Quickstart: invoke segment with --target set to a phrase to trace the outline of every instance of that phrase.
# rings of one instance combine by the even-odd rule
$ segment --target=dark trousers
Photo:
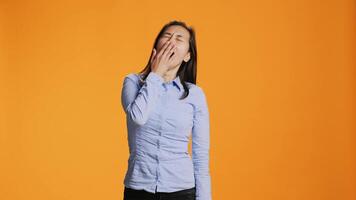
[[[131,188],[125,187],[124,192],[124,200],[195,200],[195,191],[196,193],[195,187],[188,189],[178,191],[174,192],[161,192],[151,193],[144,190],[136,190]]]

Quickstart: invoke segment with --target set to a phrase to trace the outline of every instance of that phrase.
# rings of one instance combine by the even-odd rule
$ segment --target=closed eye
[[[185,41],[181,39],[182,38],[178,36],[177,38],[176,36],[176,40],[180,42],[181,42]],[[172,36],[167,35],[163,35],[162,38],[169,38]]]

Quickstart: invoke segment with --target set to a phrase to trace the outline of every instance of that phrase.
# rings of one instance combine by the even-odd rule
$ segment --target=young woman
[[[124,180],[124,200],[152,200],[156,199],[167,200],[211,200],[211,180],[209,166],[210,132],[209,112],[206,97],[202,88],[196,85],[197,65],[197,53],[194,29],[179,21],[171,21],[162,28],[155,40],[152,53],[146,66],[140,73],[131,73],[125,76],[122,87],[121,102],[126,115],[129,151],[128,168]],[[188,151],[188,146],[190,135],[192,139],[192,159]]]

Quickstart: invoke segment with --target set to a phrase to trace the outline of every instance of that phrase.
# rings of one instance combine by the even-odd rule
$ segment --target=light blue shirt
[[[191,83],[186,82],[190,92],[188,96],[182,100],[178,99],[185,92],[178,75],[174,80],[165,83],[163,78],[156,73],[151,71],[147,77],[142,87],[139,86],[139,82],[143,81],[141,75],[132,72],[124,77],[121,95],[121,102],[126,115],[126,119],[128,134],[127,138],[128,140],[129,151],[128,168],[125,175],[124,181],[124,185],[130,188],[137,189],[142,189],[152,193],[159,192],[173,192],[196,187],[196,200],[211,200],[211,180],[209,166],[210,133],[209,112],[206,97],[201,87]],[[190,135],[192,138],[192,157],[188,151],[188,146]]]

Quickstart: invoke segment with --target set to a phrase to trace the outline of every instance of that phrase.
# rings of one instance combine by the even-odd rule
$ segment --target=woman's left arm
[[[212,200],[211,187],[211,180],[209,166],[209,160],[210,138],[210,127],[209,112],[206,97],[202,89],[198,87],[197,101],[195,108],[193,125],[192,132],[192,159],[194,167],[194,171],[196,191],[196,200]]]

